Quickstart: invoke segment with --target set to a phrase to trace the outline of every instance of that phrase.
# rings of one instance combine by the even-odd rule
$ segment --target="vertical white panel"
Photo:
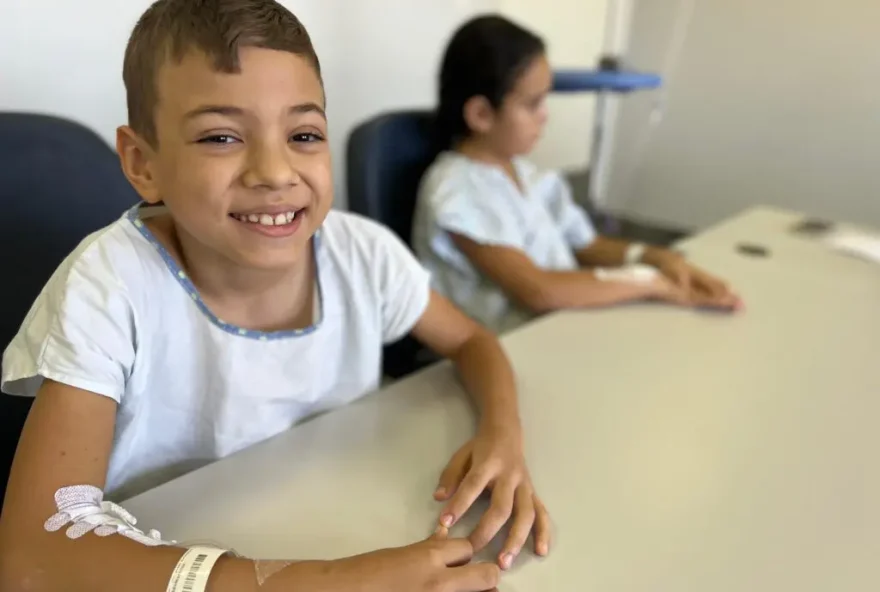
[[[616,137],[610,191],[612,206],[630,215],[687,227],[701,227],[760,202],[805,211],[821,216],[849,219],[880,226],[876,157],[880,150],[880,60],[876,45],[880,34],[880,4],[874,0],[841,0],[837,2],[805,2],[798,0],[644,0],[636,1],[629,53],[639,65],[666,70],[664,116],[656,127],[650,127],[655,94],[625,98]],[[693,12],[689,27],[682,27],[692,4]]]

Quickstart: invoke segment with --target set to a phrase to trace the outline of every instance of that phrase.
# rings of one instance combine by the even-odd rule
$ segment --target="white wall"
[[[109,141],[113,139],[115,127],[126,120],[125,95],[121,77],[123,53],[127,38],[137,18],[150,3],[145,0],[130,0],[123,2],[108,0],[92,0],[41,2],[26,0],[3,0],[0,19],[0,110],[17,110],[50,113],[71,117],[91,127]],[[77,22],[88,23],[87,27],[75,26]]]
[[[693,5],[693,17],[678,60],[674,60],[666,85],[668,96],[664,118],[649,135],[649,116],[656,95],[634,95],[624,100],[615,142],[610,193],[612,206],[633,216],[694,228],[719,220],[753,204],[764,203],[880,226],[880,184],[876,162],[880,149],[880,60],[876,42],[880,36],[880,4],[875,0],[840,0],[836,2],[808,2],[797,0],[636,0],[632,24],[630,59],[640,66],[662,69],[682,7]]]
[[[453,29],[472,14],[496,8],[496,0],[286,0],[282,1],[304,21],[314,39],[325,73],[337,185],[337,204],[345,205],[343,176],[345,141],[353,125],[373,114],[393,108],[434,105],[435,79],[441,51]],[[151,4],[151,0],[91,0],[35,2],[31,0],[0,0],[3,4],[0,19],[0,110],[19,110],[62,115],[84,123],[112,144],[117,126],[126,121],[125,96],[121,76],[123,53],[129,33],[140,14]],[[89,24],[72,26],[76,22]]]

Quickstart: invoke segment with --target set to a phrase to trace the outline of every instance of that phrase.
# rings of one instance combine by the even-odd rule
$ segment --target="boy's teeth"
[[[268,226],[283,225],[291,223],[296,217],[296,212],[293,211],[274,215],[270,214],[232,214],[235,218],[241,221]]]

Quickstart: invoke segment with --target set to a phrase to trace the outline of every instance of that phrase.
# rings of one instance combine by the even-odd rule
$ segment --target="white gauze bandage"
[[[616,268],[598,268],[594,269],[594,276],[601,281],[617,282],[636,283],[645,284],[655,280],[660,273],[656,268],[642,264],[634,264]]]
[[[159,546],[176,544],[174,541],[168,542],[162,540],[159,531],[151,530],[147,533],[135,528],[136,518],[120,506],[112,502],[103,501],[104,492],[97,487],[85,485],[60,488],[55,495],[55,501],[58,511],[45,522],[44,529],[50,532],[55,532],[70,524],[66,532],[68,538],[77,539],[93,531],[98,536],[104,537],[117,534],[148,546]]]

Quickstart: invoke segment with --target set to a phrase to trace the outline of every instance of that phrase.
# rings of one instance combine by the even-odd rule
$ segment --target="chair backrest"
[[[352,132],[348,140],[347,167],[348,204],[351,210],[386,225],[406,243],[410,244],[412,219],[419,185],[422,176],[437,154],[433,137],[434,115],[427,111],[404,111],[380,115],[361,124]],[[383,354],[383,371],[389,377],[400,378],[437,360],[433,353],[425,349],[410,335],[397,342],[384,347]]]
[[[380,115],[358,126],[349,137],[347,156],[347,183],[349,208],[353,211],[385,224],[409,244],[414,206],[420,179],[437,154],[433,137],[433,113],[426,111],[405,111]]]
[[[14,336],[33,302],[55,269],[84,237],[121,216],[126,208],[137,202],[138,197],[121,171],[118,157],[96,134],[81,125],[55,117],[17,113],[0,113],[0,264],[3,280],[0,292],[0,351],[4,350]],[[7,480],[9,467],[30,401],[0,394],[0,505]]]

